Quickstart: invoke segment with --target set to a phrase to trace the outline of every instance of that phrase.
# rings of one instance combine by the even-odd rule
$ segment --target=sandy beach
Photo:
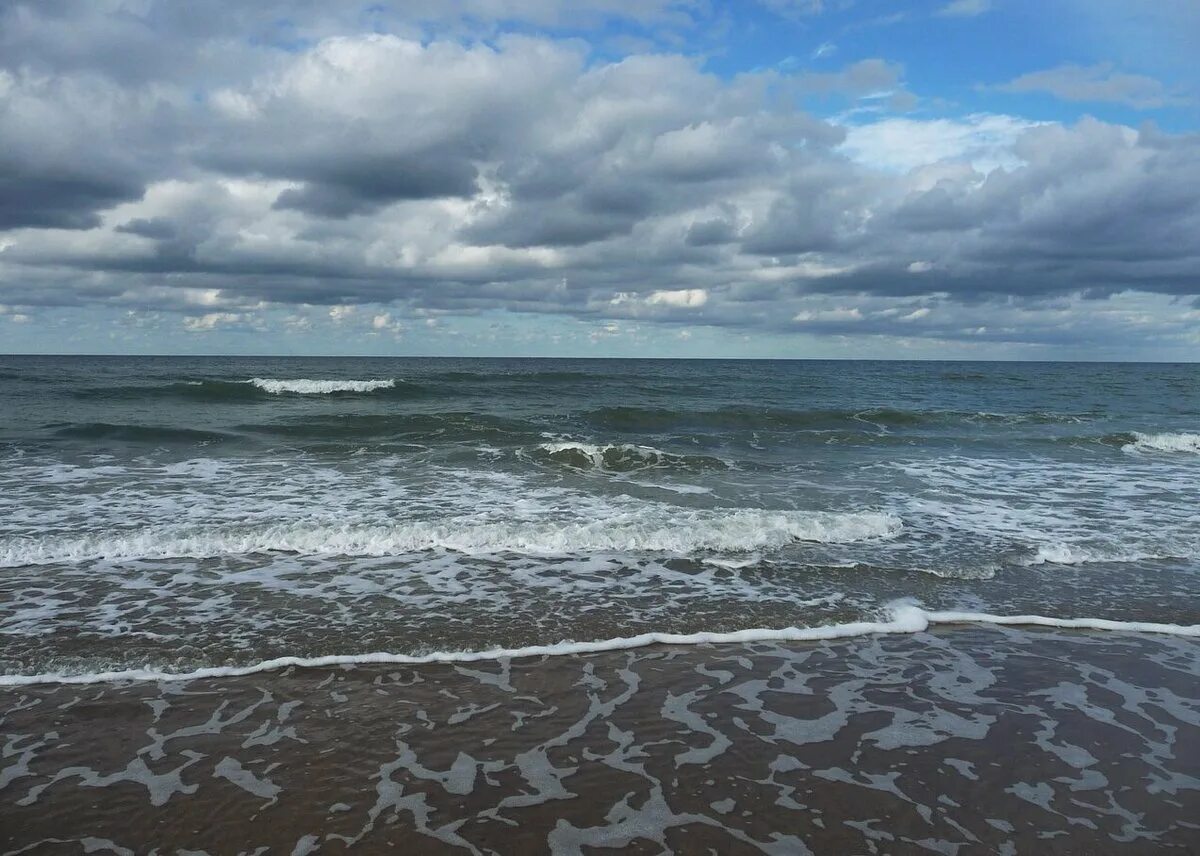
[[[960,626],[923,633],[804,643],[678,646],[478,663],[287,670],[226,679],[8,688],[0,692],[5,763],[0,778],[0,845],[5,853],[296,853],[379,852],[395,848],[417,853],[1109,853],[1194,852],[1200,841],[1200,647],[1194,639],[1139,634]]]

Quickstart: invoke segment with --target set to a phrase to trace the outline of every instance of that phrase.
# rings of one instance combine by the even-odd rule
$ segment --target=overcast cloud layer
[[[1193,91],[1107,60],[1030,67],[1003,80],[966,80],[954,102],[934,78],[915,86],[912,56],[862,55],[854,35],[910,25],[878,17],[878,4],[766,3],[725,8],[671,2],[466,0],[454,4],[104,2],[0,2],[0,350],[83,350],[754,355],[1091,356],[1194,358],[1200,353],[1200,153]],[[1004,5],[960,1],[905,13],[939,32],[979,26]],[[797,54],[766,58],[735,49],[750,23],[794,29]]]

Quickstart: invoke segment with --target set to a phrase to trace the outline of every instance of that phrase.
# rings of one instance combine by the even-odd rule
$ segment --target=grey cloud
[[[471,313],[496,310],[778,331],[1015,341],[1055,335],[1008,304],[1043,307],[1048,296],[1070,300],[1135,290],[1171,296],[1200,294],[1200,199],[1200,139],[1146,128],[1138,132],[1093,120],[1031,128],[1019,134],[1003,169],[884,170],[838,149],[846,131],[802,112],[793,96],[837,93],[858,96],[901,87],[902,69],[876,59],[824,75],[750,74],[722,80],[688,57],[658,54],[605,63],[554,39],[502,37],[489,44],[376,36],[331,37],[308,47],[300,33],[291,53],[269,45],[229,48],[254,55],[243,71],[191,72],[195,80],[95,77],[82,60],[41,55],[61,70],[50,79],[8,73],[0,91],[0,130],[8,144],[0,159],[0,303],[16,306],[94,304],[206,313],[257,305],[391,303],[404,310]],[[50,18],[91,20],[71,3],[36,12],[9,3],[2,14],[32,14],[46,40]],[[312,10],[306,32],[315,37],[345,25]],[[193,33],[220,53],[227,30],[215,23]],[[700,291],[704,300],[649,299],[654,293]],[[215,310],[192,303],[197,292],[219,292]],[[596,14],[634,14],[616,2]],[[980,320],[994,312],[1013,316],[1003,324]],[[104,62],[98,47],[86,62]]]
[[[394,158],[365,158],[358,162],[318,164],[264,164],[263,173],[291,179],[304,178],[303,187],[284,190],[275,201],[276,208],[293,209],[324,217],[342,218],[355,214],[368,214],[382,206],[401,200],[431,199],[447,197],[469,197],[477,191],[475,166],[468,160],[420,155]]]
[[[1064,100],[1083,102],[1108,102],[1121,104],[1141,110],[1191,103],[1192,99],[1179,92],[1173,92],[1156,79],[1142,75],[1118,72],[1109,62],[1089,66],[1066,64],[1050,69],[1025,74],[995,88],[1002,91],[1017,93],[1044,92]]]
[[[737,235],[736,224],[725,218],[713,218],[692,223],[687,230],[685,241],[689,246],[700,247],[731,243]]]
[[[164,218],[136,218],[116,227],[115,231],[122,233],[131,234],[155,240],[168,240],[177,236],[177,227],[171,220]]]
[[[139,198],[144,186],[135,179],[83,173],[73,174],[67,171],[35,172],[27,165],[0,162],[0,230],[24,227],[75,229],[89,229],[99,225],[100,219],[97,213],[118,203]]]
[[[867,59],[855,63],[840,71],[824,73],[809,73],[797,77],[795,84],[799,91],[820,94],[854,94],[869,93],[880,90],[889,89],[898,85],[903,77],[903,69],[900,65],[879,59]]]
[[[153,135],[164,133],[155,118],[156,100],[132,97],[116,87],[90,80],[55,79],[0,71],[0,194],[0,230],[24,227],[91,229],[100,223],[98,212],[140,197],[148,180],[162,168],[164,157],[154,150]],[[122,124],[128,118],[129,130]]]

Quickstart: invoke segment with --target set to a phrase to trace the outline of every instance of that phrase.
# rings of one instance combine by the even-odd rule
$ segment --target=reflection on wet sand
[[[1200,848],[1200,642],[1190,639],[1129,634],[956,626],[926,633],[805,643],[667,647],[474,664],[303,669],[203,681],[11,688],[0,691],[0,850],[7,853],[330,853],[404,848],[408,852],[587,853],[603,847],[638,853],[1141,853]]]

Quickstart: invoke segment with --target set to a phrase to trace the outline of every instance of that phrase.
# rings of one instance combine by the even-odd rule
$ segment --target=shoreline
[[[1200,626],[1097,618],[1060,618],[1036,615],[1002,615],[963,611],[927,610],[913,604],[901,603],[889,606],[890,619],[873,622],[856,622],[810,627],[756,628],[727,632],[701,632],[685,634],[648,632],[634,636],[581,642],[565,641],[553,644],[466,651],[445,651],[419,655],[384,652],[307,657],[282,656],[243,666],[204,667],[187,672],[163,672],[150,669],[134,669],[78,674],[0,674],[0,688],[46,685],[80,685],[144,681],[184,681],[244,676],[293,668],[325,668],[343,666],[448,664],[589,654],[635,649],[654,645],[683,646],[770,642],[806,642],[878,635],[919,633],[934,627],[982,625],[996,627],[1034,627],[1145,634],[1200,638]]]
[[[154,847],[222,852],[323,853],[405,846],[420,852],[584,852],[593,847],[628,847],[634,852],[768,852],[1145,853],[1200,845],[1200,689],[1196,685],[1200,646],[1193,637],[1053,628],[935,624],[926,630],[804,641],[746,641],[686,646],[664,644],[539,658],[297,668],[191,680],[0,687],[0,728],[6,766],[0,777],[0,852],[145,852]]]

